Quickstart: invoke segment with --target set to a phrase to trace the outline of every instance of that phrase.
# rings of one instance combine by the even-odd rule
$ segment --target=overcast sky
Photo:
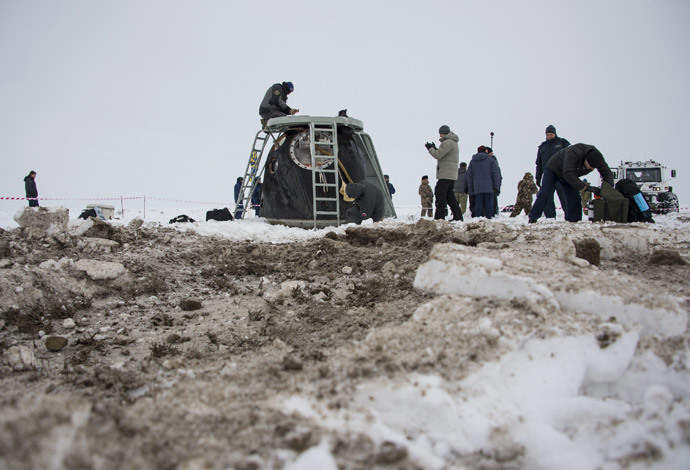
[[[383,169],[396,187],[395,204],[419,204],[418,181],[426,173],[435,181],[435,161],[427,153],[423,143],[438,138],[438,127],[445,123],[460,136],[461,161],[468,161],[479,145],[489,145],[489,132],[495,132],[494,147],[505,178],[500,204],[514,203],[517,183],[527,170],[533,172],[537,147],[544,139],[544,128],[551,123],[569,142],[596,144],[612,167],[620,161],[655,158],[679,171],[673,186],[684,207],[690,202],[690,157],[686,149],[690,102],[690,0],[480,1],[282,1],[0,0],[0,196],[24,196],[23,177],[34,168],[41,197],[145,196],[200,201],[232,201],[232,185],[245,168],[255,133],[259,130],[258,106],[267,88],[275,82],[292,81],[296,87],[287,102],[303,114],[332,116],[345,107],[349,115],[362,120],[376,147]]]

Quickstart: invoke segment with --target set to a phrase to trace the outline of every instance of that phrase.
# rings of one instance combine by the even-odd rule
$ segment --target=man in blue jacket
[[[391,198],[396,191],[395,188],[392,183],[390,183],[389,179],[389,175],[384,175],[384,177],[389,193],[391,196]]]
[[[252,194],[251,202],[253,207],[255,211],[255,215],[258,217],[260,214],[261,200],[262,188],[262,184],[261,177],[257,177],[257,178],[254,190]]]
[[[238,177],[235,185],[234,186],[234,198],[236,205],[235,219],[241,219],[244,208],[242,202],[238,205],[238,199],[240,196],[240,192],[243,182],[243,177]]]
[[[485,216],[488,220],[494,216],[494,194],[500,192],[501,184],[501,178],[496,160],[490,157],[485,146],[478,147],[478,152],[472,158],[465,174],[465,185],[469,194],[474,196],[475,200],[475,211],[474,216],[480,217]]]
[[[545,131],[546,140],[539,145],[536,162],[536,170],[535,177],[537,186],[540,188],[543,174],[551,157],[557,152],[570,145],[569,141],[557,135],[555,126],[549,124]],[[556,218],[555,206],[553,196],[551,199],[546,201],[546,205],[544,209],[544,215],[548,218]],[[560,192],[559,193],[559,198],[562,198]]]

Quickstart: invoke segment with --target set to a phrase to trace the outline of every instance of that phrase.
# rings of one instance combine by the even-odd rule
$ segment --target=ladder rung
[[[318,197],[314,199],[317,201],[329,201],[334,202],[338,200],[337,198],[336,198]]]
[[[332,183],[314,183],[314,186],[327,187],[338,187],[336,184]]]
[[[316,215],[338,215],[338,212],[330,212],[322,211],[318,211],[317,210]]]

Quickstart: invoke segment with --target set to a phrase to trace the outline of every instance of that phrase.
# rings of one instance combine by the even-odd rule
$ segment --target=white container
[[[96,207],[99,207],[103,213],[104,218],[107,220],[112,220],[114,216],[115,212],[115,210],[114,206],[101,204],[87,204],[85,209],[92,209]]]

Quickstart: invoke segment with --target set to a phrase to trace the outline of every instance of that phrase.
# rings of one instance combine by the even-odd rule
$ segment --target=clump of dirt
[[[598,241],[592,238],[586,238],[582,240],[575,240],[574,243],[576,251],[576,256],[587,261],[592,265],[599,266],[601,262],[601,246]]]
[[[655,265],[670,265],[668,266],[676,265],[683,266],[688,265],[688,262],[682,258],[679,252],[674,250],[665,250],[661,249],[653,252],[649,259],[649,263]]]
[[[202,304],[199,300],[189,298],[185,298],[180,301],[180,308],[184,311],[192,311],[201,309]]]

